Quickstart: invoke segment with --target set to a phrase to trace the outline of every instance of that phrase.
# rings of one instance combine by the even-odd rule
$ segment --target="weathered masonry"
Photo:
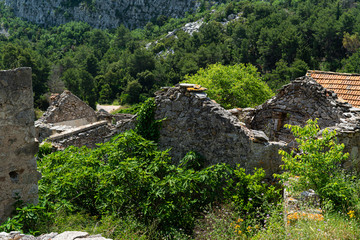
[[[35,141],[34,114],[33,103],[32,78],[32,73],[31,68],[19,68],[14,70],[0,71],[0,223],[6,220],[12,210],[12,206],[16,199],[20,198],[26,203],[37,203],[38,199],[38,181],[41,176],[37,169],[36,161],[34,156],[38,150],[38,145]]]
[[[354,107],[350,104],[339,99],[336,93],[323,87],[312,78],[306,76],[294,80],[289,84],[280,89],[277,95],[254,109],[238,109],[226,110],[206,96],[204,89],[196,85],[183,84],[170,88],[166,88],[156,93],[156,100],[157,106],[156,119],[164,119],[160,133],[159,146],[163,149],[171,148],[170,154],[175,161],[179,161],[188,151],[196,151],[206,158],[208,164],[223,162],[233,165],[239,164],[249,172],[255,167],[261,167],[265,169],[269,176],[278,171],[281,164],[281,158],[278,154],[279,149],[287,150],[295,146],[294,138],[289,129],[285,128],[285,124],[305,126],[307,119],[317,119],[321,129],[327,128],[331,130],[336,130],[339,141],[345,144],[345,151],[350,153],[350,159],[343,165],[360,170],[360,109]]]
[[[156,93],[156,98],[157,108],[155,116],[156,119],[163,119],[162,126],[160,132],[159,147],[162,149],[171,149],[169,153],[173,158],[174,162],[178,162],[188,151],[196,151],[205,157],[207,161],[207,165],[215,164],[220,162],[229,164],[234,166],[238,164],[249,172],[256,167],[265,169],[269,177],[273,173],[279,171],[279,167],[281,163],[281,159],[278,153],[278,149],[287,149],[286,142],[280,142],[270,141],[263,131],[253,130],[248,127],[229,111],[225,109],[207,97],[201,86],[190,84],[181,84],[175,87],[166,88]]]

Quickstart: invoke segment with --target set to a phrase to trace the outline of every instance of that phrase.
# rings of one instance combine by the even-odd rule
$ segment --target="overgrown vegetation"
[[[146,139],[151,140],[157,142],[157,141],[160,136],[160,128],[162,120],[155,120],[155,114],[156,106],[154,98],[150,98],[145,101],[145,102],[140,108],[140,109],[137,114],[136,124],[135,131],[139,134]]]
[[[209,65],[208,69],[201,69],[195,74],[191,76],[185,76],[185,82],[190,83],[197,83],[204,87],[208,88],[207,93],[210,98],[216,101],[224,107],[228,109],[238,107],[254,107],[261,104],[271,97],[273,93],[270,89],[267,84],[262,81],[256,68],[251,65],[238,64],[231,66],[224,66],[220,64]]]
[[[133,131],[123,133],[95,149],[70,147],[62,152],[51,153],[51,144],[42,144],[38,156],[38,165],[43,177],[39,183],[40,202],[37,206],[31,205],[24,206],[20,199],[17,203],[15,215],[0,226],[1,231],[19,230],[27,233],[38,234],[54,231],[79,230],[102,234],[115,239],[202,239],[285,239],[314,239],[323,238],[336,239],[340,236],[345,236],[349,239],[356,239],[360,237],[358,215],[359,217],[359,183],[354,174],[349,178],[339,164],[348,157],[342,153],[344,145],[336,143],[335,132],[321,131],[321,137],[316,121],[309,121],[306,127],[289,126],[297,138],[298,150],[287,153],[282,151],[285,172],[279,176],[284,182],[296,175],[299,181],[295,182],[294,188],[302,190],[312,188],[320,194],[322,200],[321,205],[324,214],[319,221],[303,218],[286,227],[284,222],[280,185],[265,181],[265,171],[257,168],[252,174],[246,174],[244,169],[220,164],[204,168],[204,157],[194,152],[189,152],[177,165],[173,165],[167,151],[159,151],[155,142],[147,140]],[[142,111],[151,113],[152,103],[150,99]],[[337,227],[347,225],[346,231]],[[302,234],[296,235],[300,228]]]
[[[172,164],[166,151],[158,151],[155,143],[145,139],[133,131],[129,131],[118,136],[94,150],[83,148],[70,147],[61,152],[56,152],[39,158],[38,165],[43,176],[39,183],[40,197],[40,205],[34,206],[18,207],[16,216],[4,224],[0,229],[5,230],[20,230],[28,232],[37,233],[52,231],[59,221],[75,220],[75,216],[81,214],[89,217],[89,224],[96,222],[110,221],[120,222],[126,219],[132,219],[140,226],[146,226],[142,233],[153,231],[157,238],[164,236],[191,236],[197,218],[212,205],[218,205],[226,202],[233,203],[240,210],[255,215],[255,211],[260,212],[265,216],[268,212],[268,199],[279,200],[279,191],[261,182],[264,176],[262,171],[257,171],[254,176],[245,174],[243,170],[239,168],[233,169],[228,166],[220,164],[204,168],[201,164],[201,157],[194,153],[187,155],[178,166]],[[49,151],[49,146],[43,144],[42,154]]]
[[[349,153],[343,153],[344,145],[337,142],[336,135],[336,131],[330,132],[326,129],[321,132],[316,120],[309,120],[307,125],[304,127],[288,125],[294,135],[299,146],[296,150],[289,153],[280,150],[284,164],[282,167],[287,171],[280,175],[281,179],[285,182],[296,176],[298,180],[291,184],[295,190],[302,190],[313,189],[320,195],[324,206],[333,210],[346,212],[350,210],[356,211],[357,216],[360,212],[359,206],[359,182],[355,175],[350,172],[346,172],[341,165],[348,159]]]

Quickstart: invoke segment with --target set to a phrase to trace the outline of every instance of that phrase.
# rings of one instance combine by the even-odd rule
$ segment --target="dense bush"
[[[255,67],[251,65],[237,64],[233,66],[224,66],[220,64],[214,64],[205,69],[201,69],[194,75],[185,77],[187,83],[193,83],[202,85],[204,87],[208,88],[207,92],[210,98],[213,99],[226,108],[245,107],[253,107],[261,104],[271,97],[273,94],[271,90],[266,83],[261,80],[260,76]]]
[[[18,230],[31,233],[53,231],[52,225],[67,225],[65,221],[74,221],[72,215],[84,215],[102,222],[110,217],[111,221],[120,222],[124,219],[135,219],[135,225],[145,225],[159,236],[185,234],[191,234],[196,221],[209,206],[232,203],[238,214],[243,215],[245,220],[253,222],[252,217],[259,213],[263,217],[269,212],[270,200],[278,201],[278,190],[263,183],[264,171],[258,169],[254,175],[245,174],[244,170],[240,168],[233,169],[223,164],[204,167],[205,159],[197,153],[190,152],[181,160],[179,165],[173,165],[167,151],[158,151],[156,143],[145,139],[133,131],[129,131],[121,134],[95,149],[70,147],[61,152],[50,153],[50,146],[44,145],[38,160],[38,166],[43,176],[39,183],[40,204],[36,206],[23,206],[19,201],[15,216],[3,224],[0,229],[5,231]],[[263,223],[259,217],[259,224]]]
[[[158,151],[156,145],[133,132],[127,132],[93,150],[71,147],[62,152],[56,152],[43,158],[39,167],[43,177],[40,183],[40,192],[44,199],[58,208],[64,208],[68,211],[84,211],[94,215],[104,215],[119,214],[123,216],[134,215],[142,221],[148,224],[156,221],[159,229],[166,229],[170,227],[182,228],[190,231],[198,213],[210,203],[218,200],[221,196],[221,188],[224,178],[230,174],[227,167],[221,164],[199,170],[187,169],[171,165],[171,160],[166,151]]]
[[[288,125],[296,138],[296,142],[300,145],[296,149],[288,153],[282,150],[280,151],[284,165],[281,167],[286,170],[280,177],[285,182],[297,175],[299,181],[295,181],[292,185],[296,190],[303,190],[312,189],[316,191],[327,205],[338,210],[346,210],[358,207],[358,191],[355,179],[355,175],[351,175],[344,170],[341,166],[347,159],[349,155],[348,153],[343,153],[344,145],[337,142],[336,135],[336,131],[320,130],[316,120],[314,121],[310,119],[305,127],[295,126]]]

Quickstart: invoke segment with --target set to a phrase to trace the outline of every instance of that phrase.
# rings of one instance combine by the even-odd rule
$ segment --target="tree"
[[[344,35],[343,42],[342,40],[343,46],[346,50],[352,54],[356,52],[360,46],[360,42],[358,33],[351,35],[349,33],[345,32]]]
[[[32,67],[32,80],[33,90],[35,95],[34,100],[36,105],[40,97],[40,96],[44,94],[48,91],[47,82],[50,70],[49,70],[47,61],[44,57],[40,56],[35,52],[28,48],[26,48],[17,44],[7,43],[9,44],[4,45],[2,49],[3,54],[1,59],[2,61],[2,67],[6,69],[16,68],[21,67]]]
[[[285,183],[291,178],[297,176],[297,181],[291,184],[294,189],[302,191],[308,189],[313,189],[318,193],[323,200],[328,200],[336,209],[347,208],[358,201],[358,197],[351,179],[343,170],[340,165],[349,158],[349,153],[343,153],[345,146],[343,143],[339,144],[336,137],[336,131],[330,131],[327,129],[321,130],[318,125],[316,120],[309,119],[305,127],[289,125],[284,125],[291,130],[295,137],[298,145],[297,149],[293,150],[289,153],[283,150],[278,151],[284,163],[281,167],[286,171],[279,176]]]
[[[250,64],[246,65],[242,64],[238,64],[231,66],[224,66],[220,64],[209,65],[208,69],[201,69],[194,75],[185,77],[185,82],[199,84],[209,89],[207,92],[210,97],[226,108],[241,107],[252,107],[260,104],[271,97],[273,93],[266,83],[262,81],[256,68]]]
[[[359,50],[356,52],[348,58],[343,60],[342,63],[343,67],[342,70],[343,72],[352,73],[360,73],[360,52]]]
[[[70,91],[89,104],[92,108],[96,109],[96,102],[97,98],[95,90],[95,84],[94,79],[90,73],[85,70],[81,69],[71,68],[64,72],[62,79],[65,83],[65,85]]]
[[[131,104],[138,103],[142,87],[140,83],[136,80],[134,80],[129,82],[123,94],[124,101]]]
[[[99,103],[103,104],[107,104],[110,103],[111,97],[111,89],[109,85],[109,84],[105,83],[107,84],[105,84],[101,86],[101,90],[99,94]]]

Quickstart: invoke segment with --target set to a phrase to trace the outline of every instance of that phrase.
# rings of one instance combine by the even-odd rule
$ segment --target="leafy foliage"
[[[43,176],[40,182],[41,193],[44,199],[54,205],[56,209],[62,208],[67,211],[84,211],[94,215],[107,215],[116,213],[125,216],[131,213],[145,223],[149,224],[155,221],[159,229],[166,229],[170,227],[180,227],[188,230],[192,228],[197,212],[201,211],[206,205],[219,199],[221,190],[222,179],[230,173],[224,165],[217,165],[200,170],[186,169],[171,164],[171,160],[166,151],[158,151],[156,145],[133,132],[127,132],[93,150],[71,147],[62,152],[54,153],[43,158],[39,167]]]
[[[155,113],[156,107],[155,100],[152,98],[148,98],[145,102],[141,107],[138,113],[135,130],[136,132],[146,139],[151,140],[156,142],[160,136],[160,128],[162,120],[155,120]]]
[[[238,166],[234,171],[233,176],[227,182],[227,186],[225,190],[226,194],[226,199],[231,200],[237,211],[243,220],[248,220],[247,222],[254,225],[255,222],[262,225],[269,215],[281,198],[280,192],[281,188],[274,186],[270,186],[264,182],[265,176],[265,171],[262,169],[255,169],[253,174],[246,174],[244,169]]]
[[[200,69],[197,74],[190,76],[186,76],[186,82],[199,84],[209,89],[207,90],[208,96],[227,108],[242,107],[246,107],[259,105],[272,96],[273,94],[267,84],[261,81],[260,77],[255,67],[251,65],[237,64],[233,66],[224,66],[220,64],[214,64],[205,69]]]
[[[299,145],[296,151],[292,149],[291,153],[280,150],[284,164],[282,167],[286,171],[280,176],[283,181],[288,181],[290,177],[299,176],[298,182],[293,184],[296,189],[307,189],[311,188],[318,192],[320,196],[329,201],[328,204],[337,209],[346,209],[350,207],[355,207],[357,197],[356,190],[354,183],[354,178],[344,172],[341,168],[341,164],[348,158],[349,154],[343,152],[344,144],[337,144],[336,131],[331,132],[326,129],[320,132],[320,128],[317,124],[317,120],[314,121],[310,119],[305,127],[287,125],[296,137],[296,141]]]

